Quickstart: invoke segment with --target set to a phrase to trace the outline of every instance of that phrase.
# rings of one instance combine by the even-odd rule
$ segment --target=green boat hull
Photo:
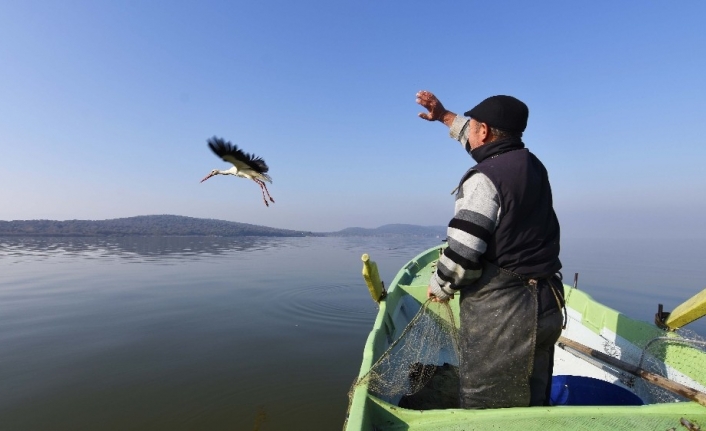
[[[706,407],[693,401],[661,402],[644,389],[645,385],[638,384],[630,389],[646,403],[639,406],[606,406],[586,405],[580,406],[524,407],[483,410],[447,409],[431,410],[412,410],[403,408],[370,394],[366,383],[354,385],[351,392],[349,409],[344,430],[484,430],[488,429],[517,430],[596,430],[600,429],[651,430],[686,429],[690,426],[706,426]],[[616,356],[625,361],[636,362],[646,341],[678,336],[672,333],[666,333],[652,324],[631,319],[595,301],[583,292],[565,285],[569,323],[562,336],[597,349],[609,341],[621,352]],[[364,377],[379,358],[402,331],[407,322],[400,318],[399,308],[412,299],[421,306],[426,300],[427,285],[442,248],[436,247],[427,250],[415,257],[400,270],[391,284],[386,297],[379,302],[380,308],[373,327],[365,345],[359,378]],[[690,387],[702,391],[706,390],[706,356],[701,350],[672,343],[664,345],[660,356],[666,375],[678,378]],[[620,380],[599,364],[592,364],[558,348],[554,374],[588,376],[621,384]],[[458,318],[458,297],[449,304]]]

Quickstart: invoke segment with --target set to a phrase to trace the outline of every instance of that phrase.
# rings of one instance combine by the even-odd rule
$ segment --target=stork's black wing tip
[[[207,143],[213,152],[222,157],[224,153],[225,154],[229,152],[234,148],[237,148],[230,142],[224,139],[216,136],[212,136],[214,137],[208,139]]]
[[[214,145],[219,146],[229,144],[229,143],[222,138],[216,136],[212,136],[214,137],[208,139],[207,142],[210,145],[208,146]]]

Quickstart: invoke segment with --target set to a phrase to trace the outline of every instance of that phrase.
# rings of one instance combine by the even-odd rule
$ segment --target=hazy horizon
[[[276,226],[271,226],[261,225],[254,223],[244,223],[232,221],[210,218],[205,218],[185,216],[173,214],[153,214],[151,215],[139,215],[116,218],[104,219],[66,219],[62,220],[46,219],[34,219],[12,220],[0,220],[0,222],[55,222],[59,223],[70,222],[92,222],[111,221],[151,217],[170,217],[185,218],[201,220],[211,220],[221,222],[238,223],[277,229],[283,229]],[[310,230],[311,231],[293,230],[299,232],[326,233],[334,233],[340,231],[360,229],[367,230],[375,230],[392,226],[409,226],[415,228],[446,228],[442,225],[429,226],[431,225],[422,225],[399,223],[391,223],[369,228],[365,228],[358,226],[350,226],[334,231],[320,231]],[[4,235],[0,230],[0,237]],[[14,236],[19,234],[12,234]]]
[[[387,224],[446,225],[454,212],[451,191],[474,161],[449,137],[445,126],[418,119],[417,90],[434,91],[448,109],[460,114],[493,94],[512,94],[529,104],[530,117],[523,141],[547,166],[563,237],[666,238],[706,238],[702,215],[706,210],[706,178],[702,166],[706,151],[700,125],[706,115],[704,75],[706,35],[701,29],[706,3],[598,3],[501,1],[486,3],[450,2],[444,7],[415,1],[402,4],[353,2],[142,2],[57,2],[8,0],[0,4],[0,140],[0,220],[101,220],[153,214],[171,214],[306,231],[335,231],[350,227],[373,228]],[[258,186],[253,181],[220,176],[198,183],[212,169],[229,167],[208,150],[206,139],[220,136],[267,161],[274,184],[267,186],[277,203],[265,206]]]

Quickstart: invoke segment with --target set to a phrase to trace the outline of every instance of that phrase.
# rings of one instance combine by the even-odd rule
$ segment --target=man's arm
[[[481,257],[487,249],[487,244],[492,234],[495,230],[500,216],[500,207],[498,193],[492,182],[482,173],[476,172],[465,181],[457,198],[455,215],[449,224],[447,236],[448,246],[444,251],[437,264],[437,270],[430,278],[427,297],[443,302],[451,298],[455,291],[474,282],[481,276],[482,270]]]

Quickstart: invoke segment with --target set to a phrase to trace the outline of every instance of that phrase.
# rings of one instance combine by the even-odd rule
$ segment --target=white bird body
[[[224,170],[213,169],[206,177],[201,180],[201,183],[215,175],[231,175],[252,180],[260,186],[263,194],[263,199],[266,205],[269,206],[267,198],[274,203],[275,201],[270,195],[264,182],[273,183],[271,178],[267,173],[270,169],[262,158],[244,152],[231,143],[219,138],[213,137],[207,141],[209,146],[214,153],[226,162],[233,164],[231,168]]]
[[[213,175],[231,175],[252,180],[259,179],[267,182],[272,183],[271,177],[266,174],[256,172],[249,169],[245,169],[241,170],[234,166],[226,170],[220,170],[216,169],[212,170],[208,177],[201,181],[203,181]]]

